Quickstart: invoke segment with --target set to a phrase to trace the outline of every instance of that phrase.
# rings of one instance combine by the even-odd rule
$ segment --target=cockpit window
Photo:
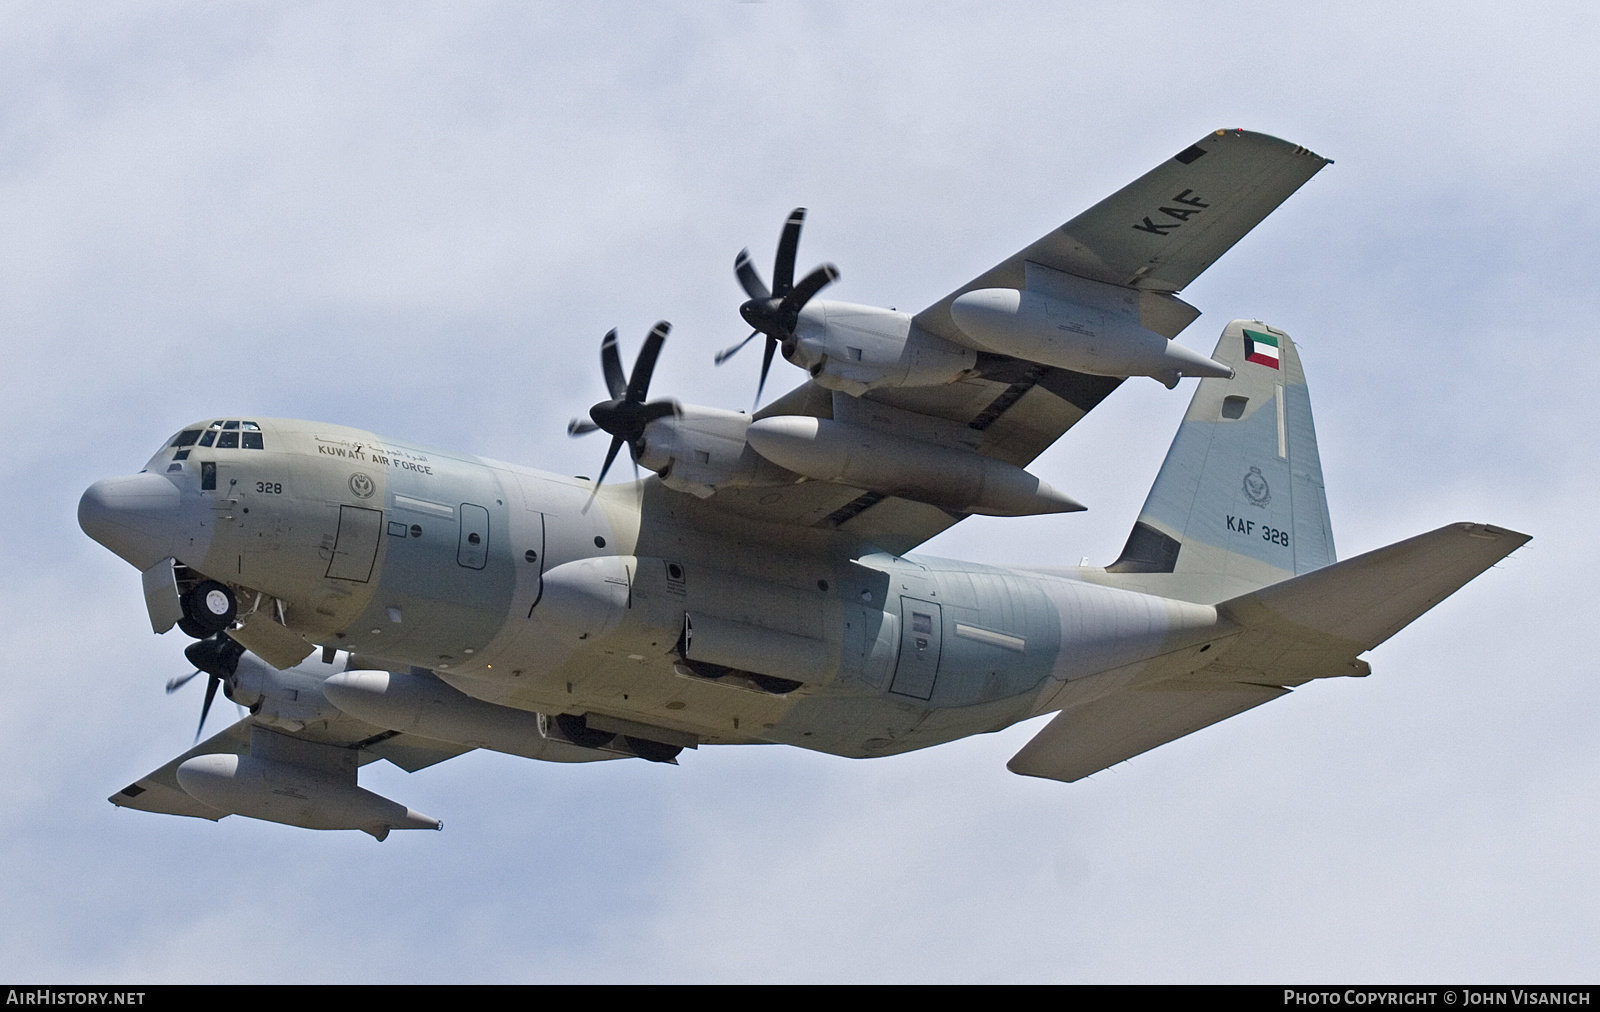
[[[214,420],[204,429],[185,430],[175,437],[172,446],[177,447],[188,447],[197,443],[201,447],[214,447],[218,449],[264,449],[264,432],[258,422],[246,420]]]

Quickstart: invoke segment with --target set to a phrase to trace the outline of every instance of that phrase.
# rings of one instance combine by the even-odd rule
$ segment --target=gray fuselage
[[[137,479],[171,481],[179,494],[157,517],[129,522],[144,533],[116,551],[142,569],[169,555],[195,573],[230,585],[238,599],[246,645],[270,623],[313,643],[350,650],[361,663],[397,670],[425,668],[465,693],[488,702],[544,713],[597,714],[675,731],[706,743],[780,742],[852,757],[891,754],[1000,728],[1061,706],[1066,695],[1082,696],[1087,677],[1116,670],[1119,685],[1146,660],[1215,634],[1216,609],[1089,583],[1081,579],[882,552],[827,529],[758,524],[727,514],[652,480],[604,488],[592,504],[590,483],[321,423],[256,419],[259,449],[191,445],[164,448]]]

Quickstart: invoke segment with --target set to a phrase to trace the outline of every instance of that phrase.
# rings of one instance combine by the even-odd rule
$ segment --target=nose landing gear
[[[196,639],[205,639],[230,627],[237,614],[237,602],[233,593],[224,585],[214,580],[204,580],[184,594],[181,600],[184,616],[178,623],[179,628],[188,635]]]

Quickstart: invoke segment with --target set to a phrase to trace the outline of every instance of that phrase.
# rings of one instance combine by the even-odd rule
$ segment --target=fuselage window
[[[225,422],[222,426],[224,430],[237,430],[239,427],[239,422],[236,420],[230,420]]]
[[[214,430],[207,430],[201,437],[198,444],[203,447],[208,447],[212,446],[217,434]]]
[[[193,445],[200,436],[201,430],[196,429],[182,431],[176,436],[171,446],[177,448],[187,447]]]
[[[258,431],[246,431],[242,433],[242,447],[245,449],[264,449],[263,434]]]
[[[219,449],[228,448],[239,448],[239,433],[236,431],[224,431],[220,435],[215,446]]]
[[[243,421],[241,424],[242,429],[246,431],[261,431],[260,426],[256,423],[252,421]]]

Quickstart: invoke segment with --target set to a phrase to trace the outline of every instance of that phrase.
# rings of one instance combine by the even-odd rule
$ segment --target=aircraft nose
[[[181,499],[179,488],[161,475],[141,474],[98,480],[86,490],[80,500],[78,511],[79,524],[86,534],[143,572],[172,554],[179,521]]]

